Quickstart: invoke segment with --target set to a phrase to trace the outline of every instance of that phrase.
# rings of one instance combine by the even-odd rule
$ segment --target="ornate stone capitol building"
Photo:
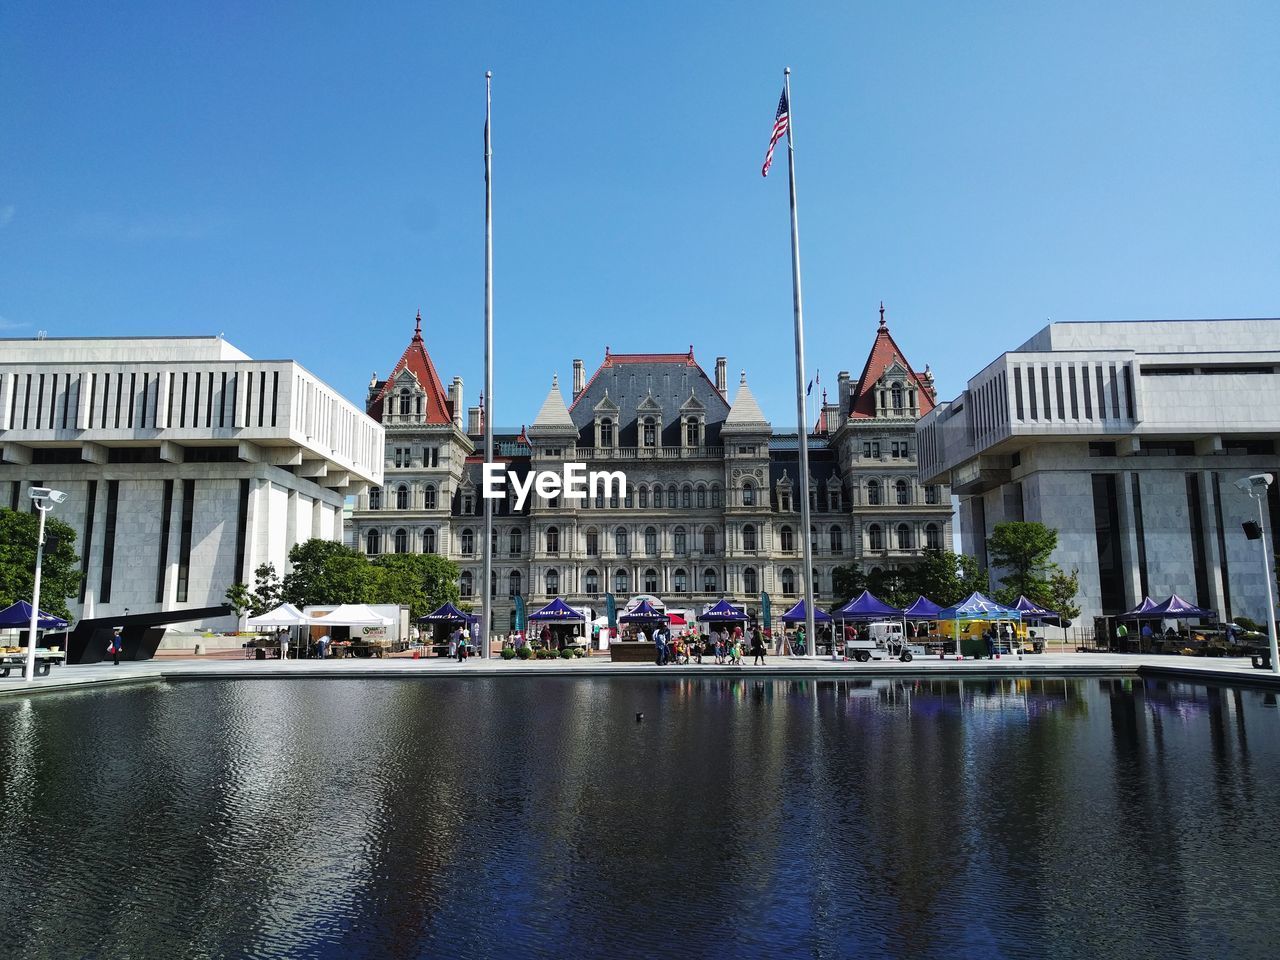
[[[606,354],[589,379],[583,361],[575,358],[568,403],[556,377],[534,421],[518,430],[495,431],[495,458],[517,477],[581,461],[591,470],[625,471],[625,496],[545,499],[532,492],[518,511],[514,491],[495,503],[493,564],[494,630],[505,632],[513,621],[517,594],[531,611],[556,596],[601,616],[610,591],[620,607],[639,594],[659,596],[670,608],[694,610],[723,596],[758,612],[762,591],[770,593],[775,618],[804,594],[799,496],[810,497],[815,592],[821,604],[832,602],[832,570],[855,560],[866,570],[911,564],[926,549],[951,545],[951,497],[946,485],[922,486],[917,475],[915,425],[936,403],[932,376],[915,372],[891,336],[881,307],[880,321],[860,377],[840,372],[835,402],[824,399],[809,443],[810,481],[808,492],[798,490],[798,435],[773,429],[753,395],[744,371],[730,387],[725,356],[716,358],[713,377],[698,364],[692,348],[680,353]],[[385,484],[358,495],[348,528],[348,541],[370,555],[391,552],[436,552],[459,563],[462,601],[480,603],[484,501],[482,497],[483,405],[464,409],[462,379],[454,376],[446,391],[427,349],[419,317],[410,343],[385,380],[371,379],[366,412],[385,427]]]

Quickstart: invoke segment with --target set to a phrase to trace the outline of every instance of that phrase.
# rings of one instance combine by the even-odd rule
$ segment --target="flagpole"
[[[806,655],[812,657],[816,655],[814,592],[812,578],[813,569],[809,490],[808,435],[805,398],[803,319],[793,137],[794,113],[790,90],[790,67],[784,69],[784,88],[787,100],[788,118],[787,128],[792,262],[797,414],[799,431],[799,494],[800,498],[804,570],[803,575],[805,607]]]
[[[486,117],[484,133],[485,171],[485,270],[484,293],[484,405],[481,412],[484,419],[484,455],[486,464],[494,462],[493,378],[492,361],[493,348],[492,325],[492,156],[490,123],[491,117],[491,71],[486,71]],[[490,638],[492,631],[492,614],[493,592],[491,585],[493,574],[493,499],[484,498],[485,510],[484,556],[482,586],[481,658],[490,657]]]

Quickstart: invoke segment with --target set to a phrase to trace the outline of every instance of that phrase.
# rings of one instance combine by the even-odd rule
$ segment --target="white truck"
[[[868,624],[859,629],[858,639],[848,639],[845,643],[845,657],[863,663],[873,660],[886,660],[896,659],[902,662],[911,662],[915,656],[924,656],[926,652],[925,648],[917,644],[908,643],[902,623],[897,621],[882,621]]]

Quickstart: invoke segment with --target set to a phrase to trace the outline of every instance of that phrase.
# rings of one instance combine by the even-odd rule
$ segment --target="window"
[[[408,486],[404,484],[399,484],[396,490],[396,510],[405,510],[409,508],[409,491]]]
[[[745,551],[755,551],[757,547],[756,529],[754,525],[749,524],[744,526],[742,531],[743,547]]]
[[[497,571],[490,570],[490,598],[496,598],[497,594]]]
[[[645,528],[644,535],[644,541],[645,553],[648,555],[653,555],[657,553],[657,533],[655,528],[651,526]]]
[[[545,575],[545,591],[547,595],[552,596],[558,595],[560,586],[560,581],[558,571],[554,568],[547,571]]]
[[[408,552],[408,532],[403,528],[398,528],[395,532],[393,538],[394,548],[394,552],[403,554]]]
[[[652,417],[646,417],[642,424],[642,446],[652,448],[656,446],[656,423]]]
[[[910,495],[909,486],[906,480],[900,479],[895,484],[895,489],[896,503],[900,505],[906,505],[910,503]]]
[[[881,486],[878,480],[873,479],[867,481],[867,505],[881,505]]]
[[[508,581],[508,597],[513,598],[521,594],[522,579],[520,571],[512,571],[509,576]]]
[[[794,596],[796,593],[796,581],[794,571],[789,568],[784,568],[781,573],[781,589],[784,596]]]
[[[468,493],[461,496],[461,513],[464,515],[472,515],[474,512],[474,498],[472,494]]]
[[[883,531],[880,525],[876,524],[872,524],[867,529],[868,549],[872,551],[880,551],[884,549]]]
[[[742,491],[742,502],[744,506],[754,506],[756,502],[756,492],[754,486],[749,482],[744,484]]]
[[[1088,453],[1089,457],[1114,457],[1116,454],[1116,446],[1115,442],[1111,442],[1101,441],[1088,443]]]
[[[930,485],[925,488],[925,500],[926,504],[939,504],[939,489],[937,485]]]
[[[785,552],[790,552],[794,551],[794,534],[791,526],[782,526],[780,533],[781,550]]]
[[[522,554],[522,532],[517,529],[512,529],[509,534],[509,555],[516,558]]]
[[[830,529],[829,535],[830,549],[833,554],[842,554],[844,549],[843,542],[843,530],[841,526],[837,525],[833,525]]]
[[[584,592],[588,595],[596,596],[599,592],[599,579],[598,572],[593,569],[589,569],[584,576]]]
[[[438,449],[434,447],[424,447],[423,456],[423,466],[429,468],[438,467]]]
[[[599,432],[599,440],[598,445],[604,447],[612,447],[614,443],[614,425],[612,419],[605,418],[600,421]]]
[[[663,489],[659,486],[655,486],[653,489],[653,508],[661,508],[663,505]]]
[[[426,528],[423,532],[423,552],[430,554],[436,553],[437,547],[437,536],[434,528]]]
[[[681,492],[681,506],[686,509],[690,508],[692,505],[692,488],[686,485]]]
[[[617,493],[613,493],[610,497],[609,505],[611,509],[617,509],[619,506],[619,499]],[[628,506],[630,505],[628,502]]]
[[[557,527],[549,527],[546,532],[546,552],[549,554],[558,554],[560,546],[559,537],[559,531]]]
[[[369,509],[373,510],[377,510],[381,509],[382,492],[380,487],[371,487],[369,494]]]
[[[463,571],[460,576],[459,585],[459,592],[462,597],[471,597],[474,591],[473,582],[473,574],[469,571]]]
[[[686,420],[686,428],[685,435],[686,445],[690,447],[697,447],[699,444],[699,424],[696,418],[691,417]]]
[[[831,488],[828,493],[830,508],[831,512],[840,512],[842,509],[842,491],[838,488]]]
[[[615,572],[614,585],[614,591],[618,594],[624,594],[629,592],[629,576],[625,570],[620,569]]]
[[[714,554],[716,547],[716,540],[715,529],[709,526],[704,528],[703,533],[702,548],[703,554]]]
[[[618,527],[615,531],[615,551],[617,555],[622,556],[628,555],[628,535],[626,529],[622,527]]]
[[[925,530],[925,547],[932,550],[938,550],[942,547],[940,530],[936,524],[931,523],[926,525]]]
[[[687,538],[686,529],[682,526],[677,526],[674,532],[674,551],[677,556],[684,556],[687,552]]]
[[[748,567],[744,571],[743,576],[744,592],[754,594],[758,588],[758,581],[756,569]]]
[[[496,527],[491,530],[491,555],[496,556],[499,551],[499,532]]]
[[[604,497],[603,492],[598,492],[594,501],[594,505],[596,509],[602,509],[604,506]],[[589,501],[584,500],[584,505],[588,506],[590,505]]]
[[[599,556],[599,536],[597,531],[593,529],[586,532],[586,556]]]
[[[675,593],[682,594],[688,592],[687,572],[682,568],[677,568],[674,574],[673,581],[673,589]]]
[[[376,555],[380,553],[381,549],[381,533],[376,529],[372,529],[367,532],[366,539],[366,553],[369,555]]]
[[[707,504],[706,488],[700,485],[696,490],[696,506],[699,508],[705,508]]]
[[[474,534],[473,529],[467,528],[461,532],[460,541],[460,550],[463,555],[473,555],[475,551]]]
[[[658,591],[658,576],[656,571],[652,568],[647,568],[644,574],[644,591],[650,594],[656,594]]]
[[[894,383],[891,388],[892,405],[895,412],[901,412],[904,406],[903,399],[903,388],[901,383]]]
[[[898,525],[896,530],[897,548],[903,550],[912,549],[913,545],[913,541],[911,528],[907,524],[903,523]]]
[[[644,487],[640,487],[638,491],[638,506],[641,508],[648,508],[648,502],[649,498],[648,489]]]
[[[669,508],[676,508],[678,504],[678,495],[676,485],[670,485],[667,489],[667,504]]]
[[[789,492],[779,492],[779,507],[781,512],[791,512],[791,498]]]
[[[406,390],[402,390],[399,396],[399,412],[400,416],[406,416],[410,415],[411,409],[411,401],[409,392]]]
[[[818,539],[816,527],[810,526],[810,545],[813,553],[817,553],[818,549]]]
[[[433,484],[428,484],[424,489],[424,505],[426,510],[433,510],[437,509],[437,487]]]
[[[871,441],[863,441],[863,458],[870,458],[872,455],[871,451],[872,449]]]
[[[713,485],[711,489],[711,507],[721,507],[721,491],[718,485]]]

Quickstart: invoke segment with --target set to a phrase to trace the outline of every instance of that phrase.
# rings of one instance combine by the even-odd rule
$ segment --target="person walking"
[[[460,628],[458,632],[456,651],[457,662],[463,663],[467,654],[467,636]]]
[[[751,652],[753,656],[753,665],[766,665],[765,660],[766,649],[760,628],[758,626],[752,629],[751,640]]]
[[[117,627],[113,632],[113,635],[108,644],[108,651],[113,657],[113,664],[118,666],[120,662],[120,655],[122,648],[122,644],[120,631]]]

